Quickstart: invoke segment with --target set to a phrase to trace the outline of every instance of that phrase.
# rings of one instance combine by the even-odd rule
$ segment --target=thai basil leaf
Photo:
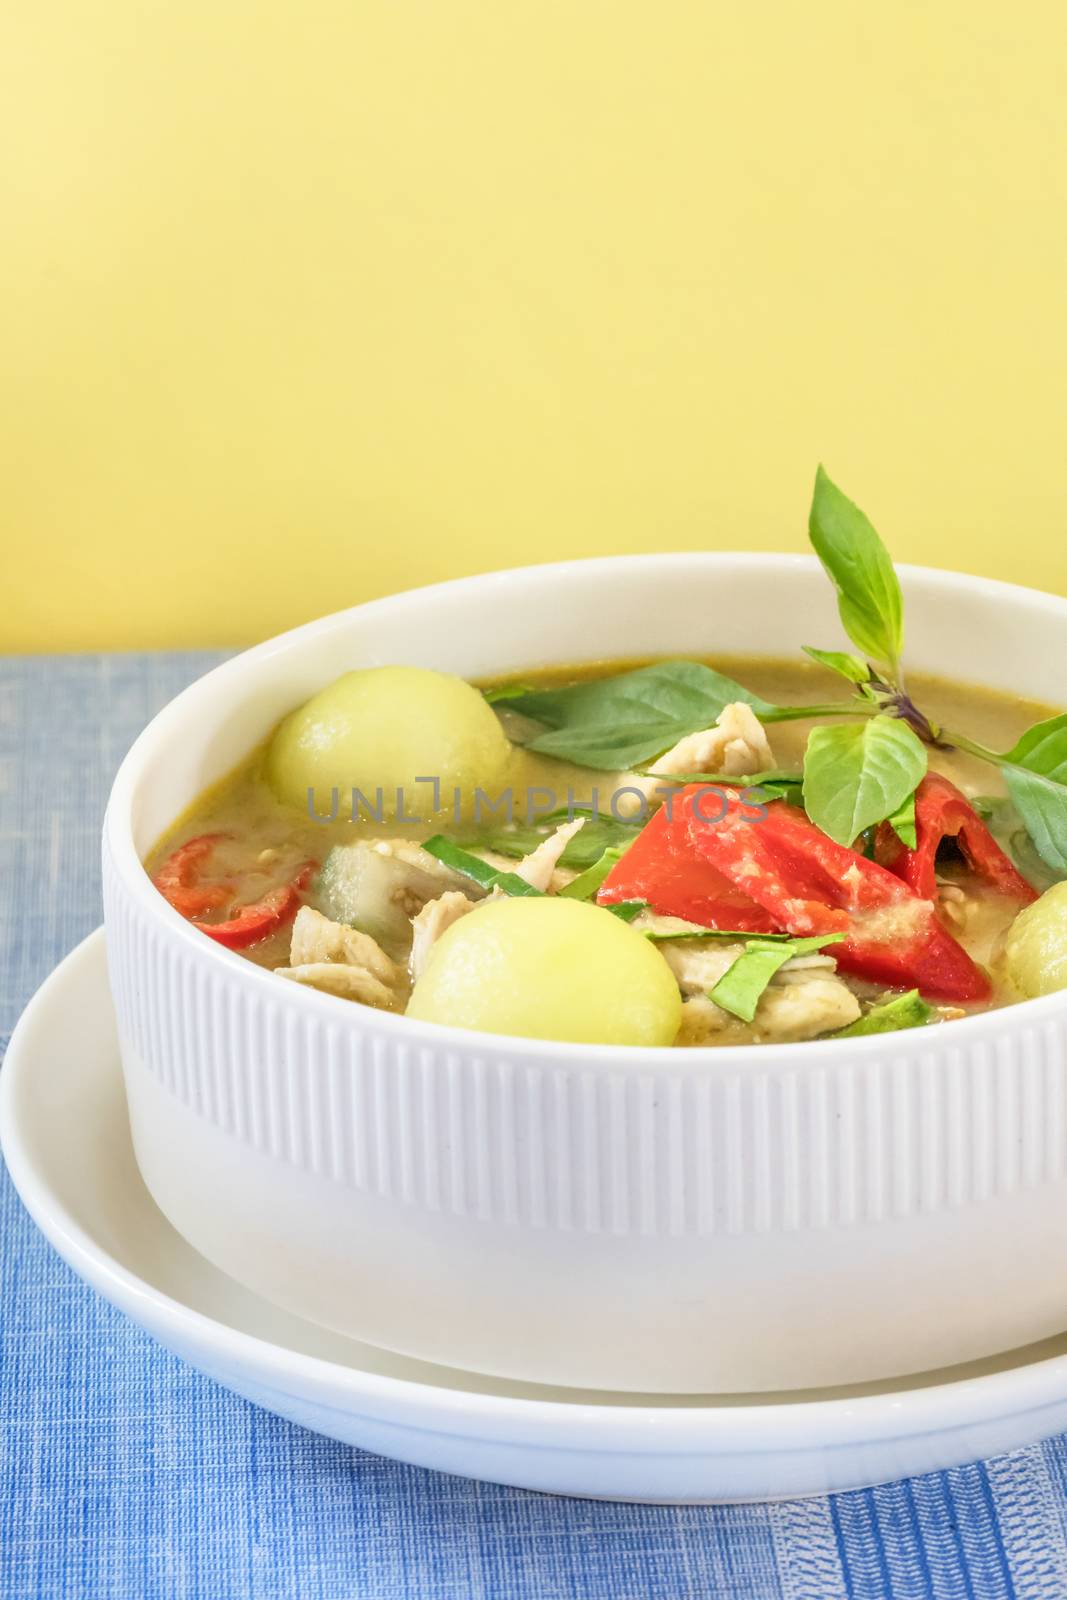
[[[840,617],[848,636],[864,655],[895,670],[901,654],[903,639],[903,604],[899,583],[888,551],[865,514],[841,492],[820,465],[817,473],[808,526],[811,542],[837,592]]]
[[[1067,714],[1061,714],[1033,725],[1009,752],[1001,758],[1007,787],[1038,853],[1046,864],[1057,872],[1067,874]]]
[[[853,684],[858,686],[868,683],[872,676],[870,667],[862,658],[845,652],[820,650],[813,647],[803,646],[803,651],[816,662],[830,669]]]
[[[1009,797],[997,796],[972,797],[970,803],[989,827],[992,834],[1011,857],[1019,871],[1040,892],[1065,879],[1067,871],[1055,869],[1042,859],[1022,821],[1019,811]]]
[[[513,896],[540,896],[541,892],[514,873],[502,871],[465,850],[443,835],[436,835],[423,843],[422,848],[458,873],[468,877],[487,889],[499,888],[503,893]]]
[[[591,680],[562,688],[531,692],[509,699],[509,708],[546,725],[546,731],[528,741],[528,749],[608,772],[629,770],[653,759],[688,734],[710,727],[728,703],[743,700],[759,716],[773,719],[778,709],[699,661],[672,660],[653,664],[611,677]]]
[[[897,809],[885,819],[905,847],[914,851],[917,847],[916,798],[914,790]]]
[[[815,727],[809,736],[804,763],[804,806],[811,821],[836,842],[849,846],[869,827],[895,814],[913,793],[927,770],[926,748],[906,723],[881,713],[862,723]]]
[[[845,936],[841,933],[807,938],[790,939],[783,941],[748,937],[744,951],[731,965],[709,993],[709,998],[723,1009],[747,1022],[753,1021],[760,998],[779,969],[792,957],[806,954],[842,940]]]
[[[931,1022],[936,1013],[921,997],[918,990],[914,990],[873,1008],[855,1022],[828,1035],[833,1039],[878,1034],[924,1026]]]
[[[541,891],[529,884],[517,874],[500,870],[460,847],[444,835],[437,835],[423,843],[422,848],[457,872],[470,878],[486,889],[498,889],[509,896],[522,897],[544,897]],[[631,922],[648,906],[644,900],[630,900],[602,908],[626,922]]]
[[[604,850],[598,861],[586,869],[560,891],[561,896],[583,900],[593,899],[616,863],[624,855],[626,846],[611,846]]]
[[[631,843],[644,825],[644,820],[638,817],[631,820],[616,819],[611,813],[576,805],[551,812],[531,823],[481,828],[462,836],[464,844],[517,858],[529,854],[563,823],[583,817],[584,825],[567,844],[560,858],[560,865],[584,870],[598,861],[606,849]]]
[[[779,799],[798,808],[803,808],[803,784],[801,778],[784,777],[754,783],[742,796],[745,804],[756,804],[767,803]]]

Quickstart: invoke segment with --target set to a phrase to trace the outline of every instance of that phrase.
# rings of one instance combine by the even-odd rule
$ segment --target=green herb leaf
[[[912,794],[928,768],[926,749],[906,723],[881,713],[862,723],[816,727],[809,736],[804,763],[804,805],[810,819],[836,842],[850,846],[865,829],[895,814]]]
[[[512,701],[526,694],[535,692],[534,687],[526,683],[516,682],[487,688],[482,690],[483,696],[487,703],[492,704]]]
[[[784,770],[770,770],[752,775],[739,775],[703,773],[683,773],[657,774],[649,768],[640,769],[642,776],[658,777],[674,785],[702,784],[712,788],[723,788],[738,791],[744,803],[764,801],[779,798],[788,798],[792,803],[801,804],[802,774]]]
[[[598,861],[584,871],[560,891],[560,896],[584,900],[593,899],[615,864],[624,855],[626,846],[611,846],[604,850]]]
[[[746,938],[745,951],[731,965],[709,994],[709,998],[723,1009],[747,1022],[753,1021],[760,998],[779,969],[791,958],[822,949],[825,945],[842,941],[844,933],[823,936],[782,940],[770,938]]]
[[[903,604],[899,583],[888,551],[865,514],[841,492],[820,465],[817,473],[808,526],[811,542],[837,592],[840,617],[850,639],[864,655],[891,668],[895,677],[903,643]]]
[[[648,908],[648,902],[643,900],[628,900],[600,907],[628,923],[634,921],[637,916]]]
[[[633,841],[644,825],[642,819],[621,820],[599,809],[594,813],[590,807],[576,805],[551,812],[529,824],[504,825],[483,827],[462,836],[463,843],[471,847],[488,849],[496,853],[520,858],[530,853],[563,823],[583,817],[584,825],[567,844],[560,858],[560,865],[584,869],[596,863],[608,847],[623,847]]]
[[[728,703],[744,700],[758,716],[773,718],[777,709],[727,677],[699,662],[673,659],[611,677],[586,681],[572,686],[522,694],[508,701],[512,709],[547,726],[548,731],[529,740],[529,749],[604,771],[628,771],[663,753],[685,735],[710,727]]]
[[[540,896],[541,892],[514,873],[502,871],[465,850],[444,835],[436,835],[423,843],[422,848],[458,873],[468,877],[487,889],[499,888],[503,892],[512,896]]]
[[[914,790],[897,809],[885,819],[907,849],[915,850],[917,846],[916,797]]]
[[[1067,878],[1067,870],[1053,868],[1040,856],[1011,797],[1002,796],[972,796],[970,803],[987,825],[999,844],[1006,850],[1023,876],[1040,892]]]
[[[815,661],[833,671],[853,684],[858,686],[868,683],[872,676],[870,667],[862,658],[848,653],[837,651],[826,651],[807,646],[802,646],[803,651]]]
[[[1067,874],[1067,714],[1061,714],[1032,726],[1001,759],[1008,789],[1041,858],[1057,872]]]
[[[826,1036],[833,1039],[878,1034],[924,1026],[931,1022],[936,1013],[921,997],[918,990],[914,990],[873,1008],[855,1022]]]

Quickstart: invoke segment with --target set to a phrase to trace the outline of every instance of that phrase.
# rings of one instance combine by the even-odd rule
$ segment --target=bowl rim
[[[155,890],[134,844],[131,815],[134,792],[188,703],[242,675],[252,666],[295,648],[305,641],[345,629],[357,614],[385,613],[419,598],[520,583],[527,576],[561,580],[579,569],[592,575],[642,567],[652,572],[686,564],[710,569],[734,566],[813,572],[820,566],[817,556],[787,552],[677,551],[598,557],[493,570],[400,591],[338,610],[294,627],[235,654],[196,679],[156,713],[134,741],[117,770],[107,804],[102,835],[117,876],[145,913],[203,957],[220,961],[236,981],[251,985],[250,997],[279,994],[272,972],[203,936]],[[775,1044],[686,1047],[590,1044],[477,1031],[376,1010],[373,1021],[416,1046],[435,1045],[482,1055],[495,1049],[516,1057],[565,1061],[576,1067],[670,1068],[690,1076],[713,1067],[729,1072],[759,1062],[764,1070],[824,1065],[836,1042],[830,1039]],[[960,592],[1035,607],[1067,623],[1067,598],[997,579],[900,562],[895,566],[905,588],[910,582],[941,590],[947,598]],[[953,1020],[952,1043],[962,1045],[1016,1013],[1019,1028],[1067,1017],[1067,990]],[[324,1019],[359,1026],[350,1001],[301,985],[289,984],[284,997],[287,1004],[316,1013],[325,1004]],[[861,1062],[878,1058],[898,1035],[875,1034],[846,1041]]]

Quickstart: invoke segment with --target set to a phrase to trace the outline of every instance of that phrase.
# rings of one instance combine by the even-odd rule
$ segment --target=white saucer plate
[[[167,1223],[146,1192],[132,1154],[107,976],[103,933],[97,931],[65,960],[30,1002],[12,1038],[0,1078],[0,1135],[11,1175],[33,1219],[74,1271],[173,1352],[238,1394],[315,1431],[417,1465],[547,1492],[649,1502],[714,1502],[791,1497],[837,1491],[958,1465],[1029,1444],[1067,1428],[1067,1335],[988,1361],[876,1385],[784,1395],[654,1397],[546,1388],[487,1378],[403,1358],[329,1332],[268,1304],[208,1264]]]

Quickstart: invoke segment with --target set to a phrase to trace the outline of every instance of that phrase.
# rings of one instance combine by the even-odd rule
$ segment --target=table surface
[[[158,1600],[162,1597],[358,1600],[709,1600],[713,1598],[833,1600],[838,1596],[1061,1600],[1067,1595],[1067,1437],[967,1468],[828,1499],[719,1508],[638,1507],[552,1498],[401,1466],[317,1436],[237,1399],[167,1353],[71,1274],[29,1222],[5,1174],[0,1174],[0,1415],[0,1598],[16,1600]],[[97,838],[111,776],[134,735],[165,701],[220,657],[203,653],[13,658],[0,667],[0,1047],[37,983],[101,920]]]

